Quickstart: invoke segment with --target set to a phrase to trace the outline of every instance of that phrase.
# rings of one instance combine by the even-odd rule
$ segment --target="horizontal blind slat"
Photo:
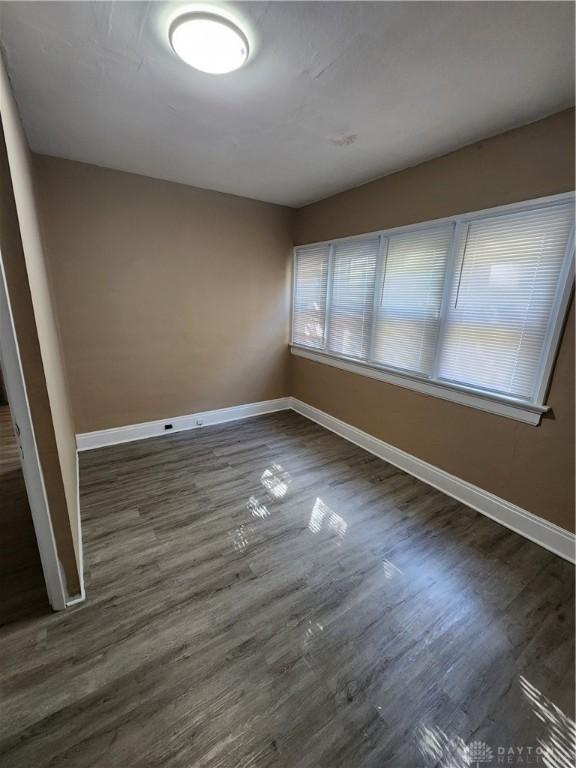
[[[374,301],[376,266],[380,241],[380,237],[368,237],[346,242],[335,243],[333,250],[333,271],[328,323],[328,349],[333,353],[353,358],[366,359],[369,350],[371,321]]]
[[[328,271],[329,244],[319,246],[307,246],[295,249],[295,271],[293,304],[292,337],[293,343],[314,348],[323,348],[325,335],[325,317]]]
[[[456,383],[531,401],[540,386],[544,348],[550,338],[552,318],[574,218],[573,202],[559,201],[536,208],[465,217],[465,237],[460,238],[446,298],[444,289],[449,252],[454,234],[454,222],[383,235],[387,245],[382,280],[376,285],[380,236],[371,235],[295,249],[295,268],[292,341],[298,344],[426,376],[431,375],[438,345],[436,380]],[[442,339],[438,341],[440,315],[443,319]]]
[[[550,321],[551,313],[573,221],[572,204],[562,204],[538,210],[496,216],[469,222],[465,244],[459,256],[451,288],[448,312],[448,326],[441,353],[440,374],[442,379],[469,385],[529,400],[534,393],[539,373],[539,364]]]
[[[427,375],[431,374],[437,335],[447,257],[453,233],[453,224],[445,226],[394,235],[389,238],[385,265],[382,297],[377,310],[373,356],[375,361],[381,364]]]

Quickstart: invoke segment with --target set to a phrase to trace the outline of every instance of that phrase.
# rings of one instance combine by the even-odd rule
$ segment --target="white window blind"
[[[292,331],[293,343],[316,348],[324,348],[326,302],[328,273],[329,245],[298,247],[295,252],[295,266]]]
[[[377,313],[374,330],[373,358],[377,363],[427,375],[432,372],[437,339],[446,269],[446,264],[454,227],[450,225],[395,235],[389,237],[385,257],[381,300],[377,304]]]
[[[333,247],[332,281],[328,319],[328,348],[331,352],[354,358],[364,359],[368,356],[373,312],[376,268],[380,244],[380,237],[371,237],[336,243]]]
[[[341,357],[365,371],[367,367],[387,372],[395,382],[413,381],[443,396],[452,391],[475,393],[475,398],[487,398],[535,413],[544,412],[543,400],[573,280],[574,222],[574,197],[565,195],[556,198],[454,217],[441,221],[295,249],[293,345],[315,349],[335,360]]]
[[[573,210],[571,204],[469,222],[456,264],[449,301],[446,333],[441,350],[440,376],[444,379],[528,400],[532,399],[538,384],[540,364],[560,275],[573,222]]]

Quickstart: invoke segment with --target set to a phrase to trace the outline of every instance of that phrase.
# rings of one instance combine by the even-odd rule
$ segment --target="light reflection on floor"
[[[246,549],[249,543],[249,535],[253,533],[252,527],[248,525],[242,524],[229,535],[231,535],[233,547],[235,551],[242,551]]]
[[[425,766],[438,766],[438,768],[469,768],[470,762],[468,746],[461,737],[449,735],[437,726],[420,725],[417,730],[417,742],[419,750],[426,761]]]
[[[261,477],[261,483],[269,494],[274,498],[283,498],[286,494],[292,478],[290,474],[279,464],[274,463],[270,467],[266,468]]]
[[[402,575],[402,571],[390,561],[385,558],[382,563],[385,576],[386,579],[390,579],[394,576],[398,574]]]
[[[311,645],[313,644],[314,640],[320,636],[324,629],[323,625],[318,622],[314,622],[309,620],[304,634],[303,645],[304,650],[308,650]]]
[[[266,506],[259,501],[257,497],[251,496],[247,502],[246,507],[253,517],[262,519],[266,518],[270,516],[270,512]]]
[[[505,743],[493,744],[482,741],[473,741],[467,745],[460,736],[446,734],[440,727],[421,724],[417,730],[417,746],[427,765],[439,768],[462,768],[505,761],[506,765],[539,765],[548,768],[573,768],[576,764],[576,723],[537,688],[524,677],[520,675],[519,682],[521,690],[527,699],[536,718],[545,725],[545,735],[530,744]]]
[[[539,740],[539,744],[542,748],[542,763],[549,768],[573,768],[576,763],[576,723],[552,702],[537,688],[524,677],[520,675],[520,684],[522,691],[530,703],[536,716],[546,727],[546,737]]]
[[[522,675],[519,682],[522,692],[530,703],[536,718],[546,726],[545,736],[530,746],[539,749],[539,763],[547,768],[575,768],[576,724]],[[485,757],[496,755],[496,746],[477,741],[467,744],[460,736],[446,732],[436,725],[422,724],[416,729],[416,742],[425,764],[439,768],[469,768],[478,764],[479,749]],[[342,542],[348,529],[347,521],[318,496],[314,503],[307,527],[314,534],[326,531],[335,533]],[[274,499],[282,499],[286,496],[292,477],[280,464],[271,464],[261,475],[260,481],[267,494]],[[256,528],[249,524],[243,524],[230,534],[235,551],[245,551]],[[302,649],[310,653],[315,643],[321,640],[324,627],[318,622],[308,621],[302,641]],[[245,505],[252,518],[262,520],[270,517],[271,511],[256,495],[251,495]],[[388,581],[404,572],[386,557],[382,562],[383,577]],[[489,762],[486,758],[479,762]]]
[[[335,512],[319,498],[317,498],[312,511],[308,526],[309,530],[315,533],[319,533],[323,528],[327,528],[335,532],[340,538],[344,538],[348,526],[345,520]]]

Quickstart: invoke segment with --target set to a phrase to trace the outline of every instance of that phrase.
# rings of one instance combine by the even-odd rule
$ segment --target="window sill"
[[[509,398],[486,394],[469,388],[435,382],[407,374],[396,372],[376,366],[298,346],[291,344],[291,353],[300,357],[405,388],[424,394],[429,395],[487,412],[536,426],[540,424],[542,415],[548,411],[549,407],[531,404]]]

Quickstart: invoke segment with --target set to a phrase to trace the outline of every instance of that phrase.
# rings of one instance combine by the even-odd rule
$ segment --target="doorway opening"
[[[38,615],[48,613],[51,609],[47,594],[39,551],[22,468],[20,447],[16,433],[19,428],[13,418],[8,400],[2,368],[0,364],[0,627]]]

